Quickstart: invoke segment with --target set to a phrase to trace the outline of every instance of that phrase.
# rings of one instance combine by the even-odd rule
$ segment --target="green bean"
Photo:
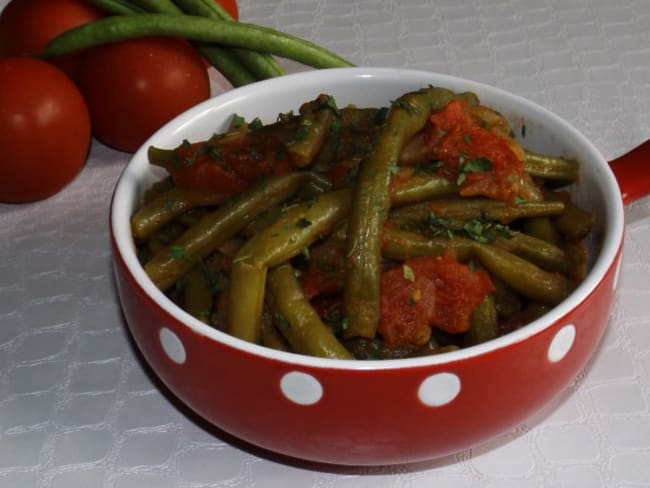
[[[173,0],[180,8],[188,14],[214,18],[222,20],[234,20],[221,6],[218,2],[213,2],[210,0]]]
[[[474,251],[481,264],[491,273],[510,287],[527,297],[544,304],[556,305],[566,298],[575,287],[572,281],[558,273],[545,271],[527,260],[494,246],[474,242]]]
[[[584,280],[588,271],[589,257],[587,246],[584,240],[571,240],[563,243],[563,248],[565,252],[570,258],[572,265],[571,271],[567,274],[574,282],[578,283]]]
[[[343,220],[349,207],[350,190],[345,189],[323,194],[312,201],[290,206],[283,214],[281,218],[255,236],[244,245],[237,255],[237,262],[250,261],[258,265],[273,267],[300,253],[307,246],[334,231]]]
[[[143,197],[143,204],[146,204],[153,200],[162,194],[173,189],[175,186],[172,176],[168,175],[163,178],[154,182],[149,188],[145,189]]]
[[[297,132],[293,139],[287,143],[287,151],[291,158],[292,164],[299,167],[304,167],[310,164],[322,147],[328,134],[330,128],[335,117],[336,107],[335,102],[331,96],[325,95],[319,95],[317,99],[302,105],[300,109],[300,114]]]
[[[231,280],[228,299],[228,312],[226,322],[226,330],[233,336],[252,343],[260,343],[262,338],[261,320],[263,311],[268,267],[242,259],[233,262],[231,270]]]
[[[470,328],[465,336],[465,343],[468,345],[476,345],[498,337],[500,333],[497,310],[494,295],[487,295],[474,311],[472,314],[470,322],[471,322]]]
[[[453,96],[452,92],[445,89],[432,87],[403,95],[392,104],[386,123],[382,126],[375,144],[368,156],[361,164],[353,195],[347,230],[344,287],[344,311],[349,324],[345,332],[345,337],[374,337],[379,319],[379,280],[381,272],[381,251],[380,232],[388,213],[390,201],[389,188],[391,171],[397,164],[403,144],[425,125],[431,112],[444,106]]]
[[[565,201],[566,208],[564,212],[552,220],[557,230],[568,239],[573,240],[579,240],[585,238],[589,233],[593,226],[593,215],[588,211],[583,209],[570,201]]]
[[[202,44],[197,47],[203,56],[234,86],[241,86],[255,82],[258,79],[250,73],[239,61],[239,60],[229,49],[213,45]],[[117,15],[130,15],[151,12],[124,0],[91,0],[93,4],[110,14]],[[149,7],[153,7],[150,3]]]
[[[290,350],[285,339],[278,331],[273,322],[272,314],[265,308],[265,309],[262,315],[261,324],[261,344],[270,348],[283,351],[288,351]]]
[[[187,227],[191,227],[197,223],[205,216],[213,210],[214,210],[214,207],[196,207],[186,211],[175,220]]]
[[[147,12],[166,14],[170,14],[175,15],[182,14],[182,10],[170,0],[131,0],[131,2]]]
[[[154,283],[161,289],[168,288],[200,259],[205,257],[225,241],[237,233],[268,206],[286,200],[298,190],[309,179],[309,174],[296,172],[268,179],[259,185],[243,192],[203,218],[195,225],[189,229],[178,239],[157,254],[144,265],[145,270]]]
[[[146,240],[146,246],[150,254],[149,259],[167,246],[186,231],[187,227],[180,222],[174,221],[155,232]]]
[[[285,211],[280,203],[279,204],[268,208],[245,227],[240,233],[247,238],[254,236],[272,224],[283,215]],[[313,172],[313,176],[296,194],[296,199],[304,201],[311,201],[327,191],[331,190],[331,185],[328,180],[320,177],[321,176]]]
[[[126,0],[90,0],[91,3],[106,13],[113,15],[127,15],[144,13],[145,10],[135,5],[131,2]]]
[[[245,49],[240,49],[234,48],[233,53],[254,76],[258,79],[264,79],[284,75],[285,71],[275,60],[271,55]],[[185,13],[225,21],[234,21],[230,15],[216,2],[212,0],[174,0],[176,4],[180,6]]]
[[[523,229],[525,233],[532,236],[545,241],[551,244],[557,244],[558,240],[558,234],[550,218],[546,217],[535,217],[526,219],[522,223]]]
[[[421,174],[416,168],[408,167],[403,167],[391,178],[391,207],[395,207],[403,205],[416,203],[428,200],[432,198],[447,197],[458,194],[458,188],[456,184],[443,176],[432,174]]]
[[[242,229],[241,234],[244,238],[249,238],[259,233],[272,224],[283,215],[283,206],[279,204],[266,209],[252,220],[247,226]]]
[[[201,206],[209,206],[216,205],[224,201],[225,197],[224,195],[211,192],[205,192],[193,190],[186,190],[174,188],[160,195],[143,206],[133,215],[131,222],[132,234],[138,240],[144,240],[156,231],[190,209]]]
[[[344,218],[349,205],[350,190],[340,190],[321,195],[313,201],[295,205],[289,208],[280,219],[247,241],[239,251],[232,264],[229,303],[228,330],[232,335],[251,342],[259,342],[261,334],[261,318],[264,299],[264,289],[268,268],[281,264],[299,253],[318,239],[334,231]]]
[[[233,86],[240,86],[257,81],[258,77],[251,73],[246,66],[241,63],[237,54],[232,51],[232,49],[219,46],[199,43],[197,47],[203,56],[225,77],[230,81]],[[177,5],[170,0],[138,0],[139,5],[147,12],[155,13],[181,15],[183,12]]]
[[[494,245],[513,253],[547,270],[560,272],[564,274],[569,274],[575,265],[565,251],[559,247],[541,239],[526,234],[521,232],[517,232],[508,237],[500,237],[495,240]]]
[[[402,261],[415,257],[426,256],[439,256],[450,252],[455,255],[458,260],[462,261],[466,261],[471,257],[473,250],[473,244],[471,240],[459,237],[448,238],[444,237],[427,238],[417,233],[397,229],[389,227],[384,227],[382,234],[382,255],[387,258]]]
[[[480,102],[479,98],[477,94],[473,92],[461,92],[456,94],[455,98],[456,98],[467,103],[471,106],[476,106],[480,104]]]
[[[194,41],[215,43],[269,53],[294,60],[316,68],[323,68],[351,66],[350,62],[329,51],[303,39],[266,27],[236,22],[218,20],[189,15],[182,16],[165,14],[144,14],[136,16],[109,16],[68,30],[51,41],[46,48],[44,54],[46,58],[65,54],[78,50],[106,43],[153,35],[181,37]]]
[[[199,44],[198,49],[203,56],[235,87],[243,86],[258,81],[258,78],[250,72],[247,68],[242,65],[237,57],[228,49],[215,45]]]
[[[510,323],[515,316],[520,313],[524,305],[521,294],[520,294],[498,278],[493,275],[492,274],[491,279],[494,286],[494,290],[492,294],[494,296],[497,313],[503,325],[503,321]]]
[[[524,169],[531,176],[551,180],[560,181],[564,183],[571,183],[577,181],[579,174],[579,165],[577,161],[560,157],[544,155],[526,149],[525,154]]]
[[[486,198],[449,198],[447,199],[436,199],[428,202],[402,207],[393,211],[391,215],[397,218],[418,221],[426,221],[432,214],[439,217],[462,220],[469,220],[479,218],[483,218],[506,224],[518,219],[542,216],[551,216],[560,215],[565,209],[564,203],[557,201],[550,201],[514,203],[493,200]]]
[[[210,313],[212,309],[213,295],[209,283],[201,266],[197,265],[189,271],[186,276],[182,293],[182,298],[185,310],[199,320],[205,323],[209,323]]]
[[[149,146],[147,150],[147,156],[150,164],[162,167],[169,170],[179,163],[177,154],[175,150],[171,149],[165,149],[154,146]]]
[[[271,270],[268,277],[268,291],[272,297],[273,309],[278,320],[277,326],[281,333],[287,340],[294,352],[313,356],[340,359],[353,359],[352,355],[338,340],[331,329],[321,321],[320,317],[303,294],[299,283],[290,264],[286,263]]]

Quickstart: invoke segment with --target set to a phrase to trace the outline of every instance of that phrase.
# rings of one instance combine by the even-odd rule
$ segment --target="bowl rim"
[[[559,322],[586,300],[601,282],[614,262],[622,244],[624,229],[624,211],[619,186],[609,165],[592,142],[567,121],[540,105],[525,98],[497,87],[455,76],[418,70],[394,68],[355,67],[328,69],[295,73],[239,87],[215,96],[187,110],[159,129],[134,153],[117,180],[110,205],[109,230],[114,243],[113,252],[118,254],[136,284],[153,302],[181,324],[202,336],[245,353],[297,366],[332,369],[363,370],[379,370],[427,367],[452,363],[489,353],[526,340]],[[400,81],[454,87],[498,97],[518,106],[522,106],[539,113],[565,131],[590,155],[590,164],[598,164],[597,174],[603,186],[607,227],[598,255],[584,281],[563,301],[541,317],[514,331],[481,344],[441,354],[410,358],[379,360],[334,359],[314,357],[291,352],[286,352],[247,342],[205,324],[178,307],[159,290],[148,277],[136,256],[129,223],[133,208],[129,202],[134,200],[139,176],[138,167],[146,156],[147,147],[169,134],[190,125],[194,118],[220,105],[244,99],[259,90],[268,92],[290,90],[291,86],[311,84],[317,87],[336,81],[369,78],[381,81]]]

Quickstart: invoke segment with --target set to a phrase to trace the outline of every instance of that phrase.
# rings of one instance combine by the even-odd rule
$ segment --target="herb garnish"
[[[474,172],[487,172],[492,169],[492,165],[491,161],[483,157],[479,157],[466,160],[462,155],[460,161],[459,170],[459,174],[456,182],[459,186],[463,184],[466,179],[468,174]]]
[[[232,130],[237,130],[242,128],[245,124],[245,118],[237,114],[233,114],[230,124],[229,129]]]
[[[169,249],[169,256],[173,259],[188,259],[188,257],[186,253],[185,248],[182,246],[174,245],[176,246],[171,246]]]
[[[415,274],[413,269],[409,266],[405,264],[402,266],[403,276],[406,280],[412,282],[416,281],[415,280]]]
[[[450,239],[456,236],[466,237],[482,243],[487,243],[492,242],[499,237],[504,237],[508,238],[512,237],[513,232],[507,225],[487,219],[485,215],[465,221],[454,221],[448,218],[436,215],[432,213],[428,217],[429,230],[435,236],[445,235]]]

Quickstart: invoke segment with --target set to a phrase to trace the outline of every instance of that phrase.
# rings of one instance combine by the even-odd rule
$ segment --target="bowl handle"
[[[650,139],[635,148],[610,162],[610,166],[614,173],[621,189],[622,199],[624,204],[628,204],[650,194]]]

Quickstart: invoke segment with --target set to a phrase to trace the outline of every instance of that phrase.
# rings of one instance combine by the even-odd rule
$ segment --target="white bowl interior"
[[[344,68],[305,72],[265,81],[226,92],[202,103],[182,114],[155,133],[133,156],[117,183],[112,204],[110,225],[118,250],[136,281],[161,307],[199,333],[237,348],[283,361],[320,367],[378,369],[415,366],[438,363],[470,357],[529,337],[561,318],[586,298],[602,278],[614,259],[623,236],[623,208],[617,183],[607,163],[593,145],[573,127],[547,110],[520,97],[483,84],[434,73],[386,68]],[[273,122],[279,114],[298,109],[302,103],[322,93],[332,94],[341,108],[349,103],[362,107],[386,106],[402,94],[429,85],[445,87],[458,92],[469,91],[477,93],[482,103],[499,111],[506,116],[525,147],[539,152],[573,157],[581,162],[581,178],[573,193],[576,200],[595,214],[596,226],[593,263],[588,277],[566,300],[540,319],[514,332],[483,344],[440,355],[418,358],[376,361],[330,360],[277,351],[242,341],[201,323],[172,303],[149,279],[137,259],[130,229],[129,219],[140,203],[144,191],[155,181],[165,176],[163,171],[148,164],[147,147],[151,145],[168,148],[176,147],[184,140],[199,141],[225,129],[234,113],[249,119],[259,117],[265,122]]]

